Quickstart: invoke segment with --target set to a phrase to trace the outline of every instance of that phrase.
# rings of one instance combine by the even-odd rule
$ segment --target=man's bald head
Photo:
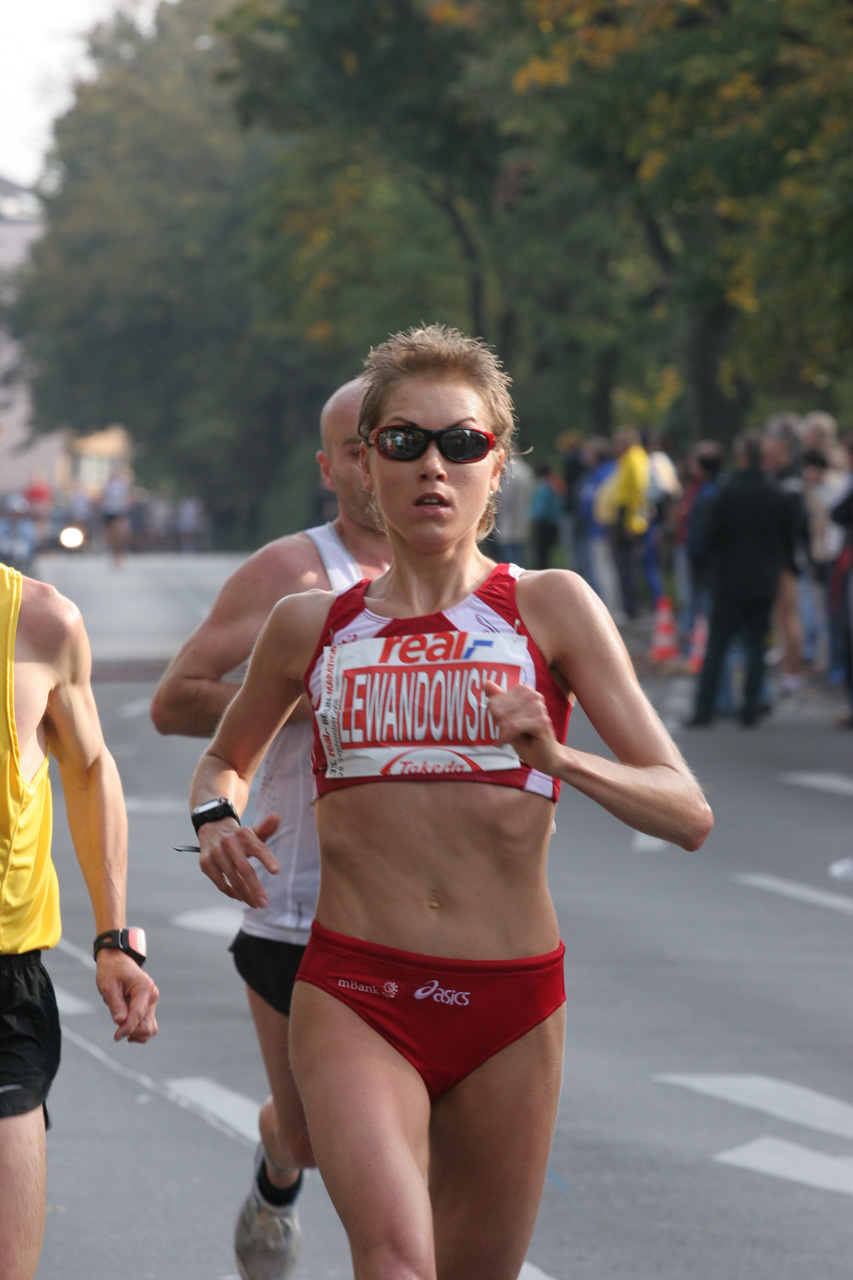
[[[333,453],[337,437],[345,438],[349,435],[357,435],[357,426],[360,408],[366,389],[366,384],[363,378],[359,377],[344,384],[331,395],[323,407],[320,416],[320,429],[322,449],[328,454]]]
[[[324,485],[337,495],[340,517],[364,528],[377,529],[367,493],[363,489],[360,458],[361,442],[358,433],[358,420],[366,386],[363,378],[357,378],[338,388],[324,405],[320,418],[322,448],[316,453]]]

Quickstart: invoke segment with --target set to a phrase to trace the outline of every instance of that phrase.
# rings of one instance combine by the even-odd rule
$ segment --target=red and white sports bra
[[[304,681],[315,712],[312,763],[318,795],[342,787],[388,778],[482,782],[515,787],[557,800],[561,783],[521,762],[513,747],[501,744],[482,690],[487,678],[509,689],[520,683],[531,685],[544,695],[558,742],[565,742],[571,704],[558,686],[516,609],[516,584],[521,568],[500,563],[475,592],[442,613],[394,620],[372,613],[365,603],[367,578],[337,596]]]

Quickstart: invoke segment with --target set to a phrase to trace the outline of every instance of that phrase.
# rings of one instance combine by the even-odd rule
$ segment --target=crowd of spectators
[[[493,549],[498,558],[541,570],[555,563],[575,569],[591,584],[620,626],[665,605],[672,608],[681,650],[686,657],[700,648],[706,656],[692,724],[709,724],[717,713],[735,710],[735,684],[741,688],[739,712],[743,724],[755,724],[774,698],[795,694],[806,678],[847,689],[848,707],[842,722],[853,728],[853,433],[842,438],[831,415],[816,411],[801,416],[787,412],[770,417],[763,430],[738,437],[729,452],[715,440],[703,440],[675,460],[651,434],[622,426],[612,438],[586,437],[572,430],[557,438],[554,464],[514,457],[500,489]],[[28,490],[0,498],[0,559],[26,571],[37,551],[59,545],[60,532],[68,525],[80,530],[82,546],[110,552],[117,566],[127,551],[199,550],[209,546],[209,522],[202,504],[191,495],[174,502],[135,487],[128,472],[117,467],[95,497],[78,485],[57,499],[42,476],[34,476]]]
[[[739,686],[741,723],[755,724],[774,698],[795,694],[806,679],[846,688],[850,702],[842,722],[853,727],[853,670],[850,663],[853,619],[853,434],[842,438],[831,415],[816,411],[805,414],[781,413],[770,418],[761,432],[746,432],[727,450],[715,440],[702,440],[676,460],[653,436],[625,426],[608,439],[567,432],[555,442],[561,468],[515,458],[500,492],[494,547],[497,556],[535,569],[558,563],[576,569],[596,590],[620,625],[665,605],[673,608],[681,650],[686,657],[697,648],[697,634],[708,657],[692,724],[707,724],[721,711],[735,710],[733,683]]]
[[[56,494],[42,476],[36,476],[23,492],[0,494],[0,561],[29,573],[35,554],[62,547],[108,552],[118,566],[127,552],[204,550],[210,546],[209,518],[201,501],[192,495],[174,501],[150,492],[134,484],[128,471],[116,466],[99,492],[94,493],[79,484]],[[80,537],[66,541],[61,535],[70,529],[79,531]]]

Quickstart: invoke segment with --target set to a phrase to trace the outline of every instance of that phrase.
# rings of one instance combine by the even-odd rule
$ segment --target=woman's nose
[[[422,474],[433,476],[439,474],[444,474],[445,470],[445,461],[438,448],[437,442],[433,440],[428,445],[427,449],[421,458],[421,466]]]

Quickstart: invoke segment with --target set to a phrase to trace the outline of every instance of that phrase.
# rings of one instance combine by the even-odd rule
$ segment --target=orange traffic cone
[[[667,596],[661,596],[657,603],[651,648],[649,654],[649,660],[657,662],[664,662],[676,660],[679,656],[674,617],[671,603]]]
[[[708,636],[708,620],[706,614],[698,614],[695,620],[691,640],[691,647],[686,666],[688,673],[696,675],[701,672],[704,661]]]

